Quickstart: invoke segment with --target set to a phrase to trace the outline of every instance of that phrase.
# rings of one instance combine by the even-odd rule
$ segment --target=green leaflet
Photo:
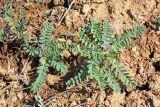
[[[160,27],[160,16],[158,16],[157,19],[157,27]]]
[[[0,42],[4,42],[5,41],[7,37],[8,31],[7,29],[1,29],[0,32]]]
[[[24,43],[23,49],[24,49],[26,53],[29,53],[27,54],[33,57],[38,57],[40,53],[39,48],[33,46],[26,43],[25,45]]]
[[[104,20],[103,25],[103,31],[102,40],[108,43],[112,43],[114,39],[112,33],[112,29],[111,28],[108,20]]]
[[[112,65],[111,70],[114,71],[115,75],[120,79],[122,83],[128,87],[133,88],[131,89],[135,89],[137,85],[129,74],[125,68],[123,64],[118,64],[118,62],[113,62]]]
[[[35,55],[40,54],[38,55],[40,58],[40,62],[41,62],[37,69],[38,76],[35,81],[32,85],[32,92],[36,93],[40,90],[42,86],[45,81],[46,75],[47,77],[49,67],[53,67],[55,69],[59,72],[61,73],[65,73],[67,70],[67,66],[60,60],[60,56],[63,51],[63,49],[67,47],[68,46],[67,43],[54,40],[52,40],[51,35],[52,37],[53,26],[52,22],[46,22],[43,24],[42,31],[40,37],[38,41],[39,46],[40,47],[36,48],[31,45],[28,45],[29,48],[30,46],[29,53],[26,49],[26,52],[32,55],[37,54]],[[45,61],[44,59],[45,57]],[[35,50],[32,50],[33,49]]]
[[[142,35],[145,31],[147,29],[143,26],[137,26],[131,29],[124,30],[124,34],[120,35],[117,37],[112,34],[112,29],[110,25],[108,20],[104,20],[102,26],[101,26],[100,22],[92,18],[90,20],[90,25],[83,25],[82,30],[78,33],[79,41],[75,43],[72,41],[65,40],[64,38],[56,38],[52,39],[53,26],[53,22],[44,22],[41,30],[41,34],[38,37],[38,41],[35,43],[28,43],[24,36],[24,33],[26,25],[24,8],[20,8],[20,14],[17,23],[15,22],[14,15],[14,11],[11,7],[6,10],[6,14],[5,21],[9,24],[7,24],[6,28],[1,29],[0,34],[0,42],[8,41],[7,40],[8,35],[13,35],[16,39],[21,40],[21,45],[23,49],[32,59],[39,58],[39,64],[37,68],[37,74],[36,80],[32,83],[31,88],[32,93],[38,93],[41,89],[42,85],[45,83],[50,67],[54,68],[57,72],[64,73],[68,71],[73,68],[68,68],[65,62],[67,62],[66,60],[64,61],[61,59],[67,59],[65,55],[63,57],[62,53],[67,49],[71,57],[68,59],[72,59],[76,60],[76,65],[78,72],[72,77],[65,83],[68,85],[77,85],[83,82],[88,76],[88,78],[96,81],[99,86],[101,90],[105,90],[108,86],[116,92],[121,92],[120,82],[124,85],[133,89],[136,89],[137,84],[131,77],[128,72],[123,65],[119,64],[118,58],[118,54],[127,46],[132,46],[133,44],[132,39],[138,35]],[[73,40],[74,36],[70,36],[71,37],[66,39]]]
[[[14,15],[13,17],[14,13],[14,10],[11,8],[7,8],[6,11],[5,21],[7,22],[10,27],[11,25],[11,29],[13,27],[15,27]]]
[[[39,92],[43,84],[44,83],[45,83],[48,72],[48,65],[47,67],[46,63],[45,59],[46,60],[45,58],[41,58],[40,60],[40,64],[37,68],[38,77],[36,79],[34,83],[32,83],[31,91],[34,93],[35,93]]]
[[[78,45],[76,43],[72,43],[70,46],[70,51],[75,55],[79,54],[78,53]]]
[[[7,24],[8,25],[4,26],[5,27],[1,29],[0,34],[0,40],[1,42],[8,41],[7,38],[10,36],[14,36],[14,38],[22,39],[23,34],[22,36],[22,34],[25,29],[25,16],[24,9],[20,8],[20,14],[18,20],[18,22],[15,21],[14,14],[14,9],[10,8],[7,8],[5,12],[5,18],[4,18]]]
[[[77,85],[83,82],[86,78],[86,73],[84,71],[80,70],[80,72],[72,78],[71,78],[65,83],[68,85]]]
[[[67,71],[67,67],[62,61],[58,60],[53,61],[55,60],[53,58],[50,64],[50,65],[58,71],[62,72],[60,73],[65,73]]]
[[[83,68],[83,71],[81,70],[80,74],[78,74],[73,77],[67,81],[67,85],[76,85],[82,82],[81,80],[86,80],[80,76],[77,76],[82,73],[87,76],[91,79],[96,80],[100,88],[100,89],[105,90],[108,85],[111,88],[116,92],[120,92],[121,88],[118,81],[119,80],[125,85],[130,88],[135,89],[137,85],[129,75],[128,71],[123,67],[125,66],[115,66],[115,63],[112,63],[116,61],[118,62],[118,53],[121,52],[124,47],[133,45],[132,40],[132,38],[134,38],[138,35],[142,35],[145,31],[145,27],[143,26],[138,26],[131,29],[126,29],[123,34],[117,37],[113,36],[111,26],[110,28],[109,22],[108,20],[104,20],[102,28],[98,21],[91,18],[90,25],[84,25],[82,26],[82,30],[78,34],[80,41],[78,44],[80,47],[79,53],[80,57],[85,58],[85,61],[80,63],[82,68]]]
[[[126,32],[120,36],[116,38],[116,40],[112,45],[112,50],[116,52],[120,52],[125,46],[132,46],[133,42],[132,43],[132,38],[134,38],[138,35],[142,35],[145,31],[147,29],[143,26],[137,26],[131,29],[127,29],[123,32]]]
[[[19,33],[16,35],[20,36],[23,36],[23,31],[25,30],[25,26],[26,22],[25,19],[25,15],[24,8],[20,8],[20,12],[19,19],[16,25],[15,26],[15,27],[17,31],[16,33]]]
[[[53,23],[52,22],[48,23],[50,22],[46,23],[43,23],[43,25],[40,37],[38,41],[40,45],[40,47],[47,48],[47,47],[51,42],[52,44],[52,35],[53,27]]]

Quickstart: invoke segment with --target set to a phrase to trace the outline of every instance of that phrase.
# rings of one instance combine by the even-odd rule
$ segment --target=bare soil
[[[97,84],[92,81],[88,81],[83,84],[73,87],[67,87],[63,85],[63,75],[51,73],[48,75],[47,82],[39,94],[43,100],[47,102],[49,107],[160,107],[160,39],[160,28],[156,28],[155,21],[156,23],[156,17],[160,15],[160,0],[77,0],[68,13],[64,19],[58,27],[56,27],[59,21],[59,19],[68,7],[70,2],[66,3],[62,0],[54,0],[50,2],[50,0],[46,0],[46,4],[42,4],[34,2],[29,2],[27,3],[21,0],[17,0],[17,2],[1,0],[0,3],[0,13],[1,11],[0,20],[0,27],[4,26],[4,4],[9,3],[6,5],[12,5],[17,12],[14,16],[18,16],[18,9],[22,4],[26,8],[25,13],[28,15],[26,16],[27,22],[27,28],[26,33],[32,34],[31,39],[36,38],[36,34],[40,31],[42,23],[49,17],[53,20],[55,28],[54,29],[54,37],[59,36],[66,32],[67,33],[72,33],[76,35],[80,29],[82,24],[89,22],[89,18],[92,17],[100,21],[108,18],[111,23],[114,34],[123,34],[123,29],[132,27],[138,24],[144,24],[147,28],[147,32],[143,35],[135,39],[133,47],[129,47],[125,49],[120,55],[120,60],[128,67],[128,71],[138,84],[137,90],[128,89],[124,86],[121,93],[115,93],[109,90],[103,91],[99,91]],[[31,67],[31,63],[27,58],[19,61],[16,55],[11,52],[6,57],[5,53],[5,46],[0,54],[0,107],[21,107],[28,104],[36,107],[35,100],[35,95],[32,94],[27,87],[35,80],[36,72],[35,67]],[[18,72],[20,67],[23,71]]]

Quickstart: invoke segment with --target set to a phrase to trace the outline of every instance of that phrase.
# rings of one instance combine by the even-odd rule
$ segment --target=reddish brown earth
[[[63,0],[55,0],[51,3],[50,0],[46,0],[46,4],[43,5],[39,3],[30,2],[26,3],[21,0],[17,0],[18,2],[11,2],[8,4],[12,6],[17,10],[16,18],[18,15],[18,9],[22,4],[26,9],[27,28],[26,33],[32,34],[31,39],[36,37],[34,36],[40,31],[42,23],[45,21],[50,14],[51,11],[53,11],[53,15],[49,17],[54,21],[54,36],[59,36],[65,32],[72,33],[76,35],[80,28],[82,24],[89,22],[89,18],[92,17],[101,21],[105,19],[109,19],[113,28],[115,34],[119,34],[123,33],[123,29],[134,26],[139,23],[146,25],[148,31],[143,35],[135,39],[133,47],[124,49],[124,50],[120,55],[120,59],[128,68],[129,73],[130,73],[138,84],[137,90],[126,89],[125,86],[121,93],[114,93],[111,91],[99,91],[96,83],[92,82],[87,82],[78,86],[69,88],[64,87],[62,83],[61,83],[63,75],[62,76],[53,74],[49,74],[47,79],[47,83],[43,87],[40,93],[41,98],[50,104],[50,107],[160,107],[160,48],[160,28],[157,30],[155,30],[156,27],[154,23],[156,19],[156,17],[160,15],[160,0],[77,0],[64,19],[60,25],[56,27],[59,21],[59,19],[67,8],[64,4]],[[33,94],[29,92],[29,89],[25,89],[24,86],[28,86],[35,78],[36,73],[35,68],[31,68],[31,63],[26,59],[21,60],[23,71],[22,69],[22,73],[17,72],[19,68],[19,64],[15,55],[8,53],[8,57],[3,54],[6,51],[4,47],[3,50],[0,54],[0,107],[21,107],[27,104],[33,104],[35,102]],[[9,2],[1,0],[0,7],[0,12],[3,13],[4,12],[3,8],[4,4]],[[0,17],[0,27],[2,27],[4,23],[3,20],[3,14]]]

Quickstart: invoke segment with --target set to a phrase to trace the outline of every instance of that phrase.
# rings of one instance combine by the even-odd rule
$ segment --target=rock
[[[4,76],[5,75],[7,74],[7,67],[6,69],[1,66],[0,67],[0,74]]]
[[[66,26],[70,29],[72,28],[77,29],[84,23],[84,19],[82,15],[76,10],[71,10],[65,18],[65,22]]]
[[[108,15],[107,11],[108,12],[107,10],[106,12],[107,7],[105,3],[102,3],[96,6],[93,5],[93,9],[92,16],[96,19],[102,20],[106,19],[106,18]]]
[[[17,93],[17,98],[18,96],[19,100],[22,100],[24,96],[23,92],[21,91]]]
[[[91,9],[90,5],[88,4],[84,4],[83,7],[82,11],[86,16],[88,14]]]
[[[154,107],[160,107],[160,99],[156,98],[151,99],[153,100]]]
[[[125,93],[113,93],[113,95],[107,96],[106,100],[107,99],[108,100],[104,103],[108,105],[108,102],[109,104],[110,102],[109,107],[125,107],[123,105],[125,101]]]
[[[101,104],[106,103],[104,101],[106,97],[106,92],[105,91],[101,91],[100,95],[99,96],[99,104]]]
[[[70,106],[73,107],[73,106],[77,106],[78,105],[76,101],[73,101]]]

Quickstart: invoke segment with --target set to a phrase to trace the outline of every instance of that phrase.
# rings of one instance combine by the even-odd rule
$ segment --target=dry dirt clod
[[[64,0],[53,0],[53,5],[57,6],[58,5],[63,5],[64,4]]]
[[[159,3],[160,3],[160,0],[155,0]]]
[[[20,92],[17,92],[17,97],[20,99],[18,100],[22,100],[24,98],[24,94],[21,90]]]
[[[2,67],[1,65],[0,68],[0,74],[4,76],[7,74],[7,69]]]
[[[101,91],[101,92],[99,96],[99,104],[104,104],[104,101],[106,97],[107,96],[105,91]]]
[[[71,10],[65,18],[65,22],[66,26],[70,29],[71,28],[77,29],[84,23],[84,19],[82,15],[77,11],[75,10]]]
[[[70,105],[74,105],[77,107],[80,103],[76,102],[82,99],[86,99],[86,107],[104,107],[104,105],[107,107],[160,107],[160,76],[159,71],[153,67],[153,63],[160,60],[160,53],[159,48],[160,43],[159,30],[153,34],[148,34],[149,30],[153,28],[149,27],[152,25],[151,21],[151,16],[157,17],[160,13],[160,0],[76,0],[75,4],[73,4],[79,8],[71,8],[65,19],[65,23],[63,23],[54,30],[54,35],[53,36],[57,37],[62,34],[66,31],[71,32],[76,32],[85,21],[88,22],[90,16],[94,17],[95,19],[100,20],[109,19],[112,27],[115,34],[121,34],[123,29],[127,27],[133,27],[137,23],[129,17],[127,13],[127,10],[131,9],[135,15],[140,21],[142,23],[150,22],[150,26],[147,26],[148,32],[144,35],[135,39],[133,48],[125,49],[123,54],[121,52],[121,60],[128,66],[129,70],[131,76],[133,76],[141,88],[141,89],[134,91],[130,89],[126,96],[126,92],[120,93],[115,93],[107,95],[102,91],[99,95],[99,91],[95,90],[98,86],[91,84],[92,88],[87,90],[87,95],[80,94],[72,91],[70,93],[66,92],[68,96],[62,95],[57,96],[53,101],[52,107],[59,107],[57,106],[65,107],[69,107]],[[27,28],[25,34],[29,33],[31,35],[36,37],[37,32],[40,32],[41,28],[40,27],[43,21],[46,21],[48,13],[52,10],[50,10],[48,4],[52,4],[51,8],[55,9],[56,11],[52,17],[55,27],[59,16],[65,11],[66,7],[63,6],[65,1],[71,2],[72,0],[46,0],[46,6],[39,3],[31,2],[27,3],[13,2],[10,5],[14,7],[17,12],[20,4],[24,4],[26,11]],[[8,97],[10,91],[8,90],[16,89],[23,86],[23,82],[19,84],[14,85],[7,85],[9,81],[15,81],[19,80],[17,69],[16,61],[12,61],[10,58],[10,68],[7,73],[6,64],[0,63],[0,76],[2,77],[0,81],[0,87],[3,87],[0,93],[0,107],[8,107],[20,106],[19,99],[20,100],[25,102],[34,102],[31,96],[34,94],[27,93],[20,91],[12,92],[12,96]],[[49,74],[47,78],[48,84],[41,90],[46,90],[47,85],[55,85],[56,81],[60,80],[60,76],[53,75]],[[50,88],[47,94],[51,96],[53,94],[52,89],[56,94],[60,92],[58,92],[53,89],[55,88]],[[5,22],[2,15],[0,18],[0,27],[2,27]],[[6,0],[1,0],[3,3],[0,3],[0,10],[4,10],[3,4]],[[64,51],[65,57],[70,57],[70,53],[68,51]],[[149,58],[153,49],[154,49],[154,58]],[[42,97],[46,98],[49,96],[42,92]],[[0,54],[2,63],[4,59]],[[31,79],[36,79],[30,76],[26,75]],[[28,67],[23,71],[28,71]],[[17,18],[18,14],[16,13],[15,17]],[[7,102],[8,98],[12,99]],[[82,13],[78,10],[82,9]],[[94,89],[94,93],[90,92]],[[14,105],[18,103],[19,105]],[[34,75],[36,74],[34,71]],[[20,0],[18,1],[24,1]],[[154,32],[154,30],[151,31]]]
[[[107,10],[106,12],[107,7],[106,7],[105,3],[101,3],[103,4],[96,5],[92,5],[92,11],[93,9],[92,13],[91,13],[94,18],[100,20],[104,20],[108,15]]]
[[[86,15],[90,12],[91,8],[89,4],[84,4],[83,7],[82,12]]]
[[[105,104],[110,104],[106,106],[109,107],[123,107],[123,106],[125,102],[125,93],[114,93],[111,95],[107,96],[105,103],[106,102]]]
[[[152,91],[154,93],[160,96],[159,92],[160,94],[160,77],[159,73],[155,73],[157,74],[153,74],[150,81],[149,82],[149,87]]]
[[[60,80],[60,77],[56,75],[52,75],[50,73],[47,77],[47,80],[48,84],[53,85]]]

